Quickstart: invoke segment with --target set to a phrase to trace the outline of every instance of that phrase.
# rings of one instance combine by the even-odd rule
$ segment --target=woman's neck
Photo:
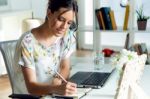
[[[44,24],[43,24],[40,26],[36,28],[31,31],[35,37],[38,41],[39,42],[44,45],[46,46],[50,46],[52,44],[56,41],[58,37],[54,36],[53,33],[52,33],[49,31],[47,26],[45,22]]]

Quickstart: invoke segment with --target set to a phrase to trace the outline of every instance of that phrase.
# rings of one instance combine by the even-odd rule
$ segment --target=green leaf
[[[140,6],[141,7],[136,10],[137,16],[137,20],[139,21],[142,20],[140,21],[146,20],[150,18],[150,16],[145,16],[144,14],[143,7],[143,6],[144,5]]]

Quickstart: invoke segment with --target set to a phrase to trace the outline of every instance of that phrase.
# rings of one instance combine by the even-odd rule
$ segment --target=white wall
[[[49,0],[32,0],[32,8],[34,12],[34,17],[39,18],[43,18],[44,20],[46,13],[47,5],[47,1]]]
[[[47,2],[49,0],[9,0],[10,2],[10,10],[27,10],[32,9],[33,11],[34,17],[36,18],[40,18],[44,19],[46,14]]]
[[[9,0],[10,2],[10,9],[13,10],[27,10],[31,8],[31,4],[30,1],[32,0]]]
[[[22,21],[27,18],[31,18],[32,14],[30,10],[28,11],[14,11],[2,13],[0,13],[0,42],[3,41],[13,40],[17,39],[21,36],[22,32]],[[6,74],[6,70],[5,67],[1,53],[0,51],[0,75],[2,74]]]

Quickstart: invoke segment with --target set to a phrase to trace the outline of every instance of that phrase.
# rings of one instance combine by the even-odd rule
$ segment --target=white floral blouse
[[[74,33],[70,31],[67,33],[65,33],[65,36],[60,38],[60,36],[55,42],[55,43],[47,47],[38,42],[34,36],[31,32],[32,31],[29,31],[23,36],[20,42],[20,46],[19,46],[21,50],[20,50],[21,52],[20,53],[21,57],[19,57],[19,66],[25,66],[34,70],[35,70],[38,82],[46,82],[50,83],[52,79],[52,78],[55,74],[54,69],[57,70],[59,70],[60,63],[62,59],[68,58],[75,49],[76,44],[75,42],[75,38],[73,34]]]

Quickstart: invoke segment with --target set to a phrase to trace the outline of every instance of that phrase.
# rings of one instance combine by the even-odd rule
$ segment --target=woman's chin
[[[59,37],[63,37],[64,35],[64,33],[56,33],[55,36]]]

